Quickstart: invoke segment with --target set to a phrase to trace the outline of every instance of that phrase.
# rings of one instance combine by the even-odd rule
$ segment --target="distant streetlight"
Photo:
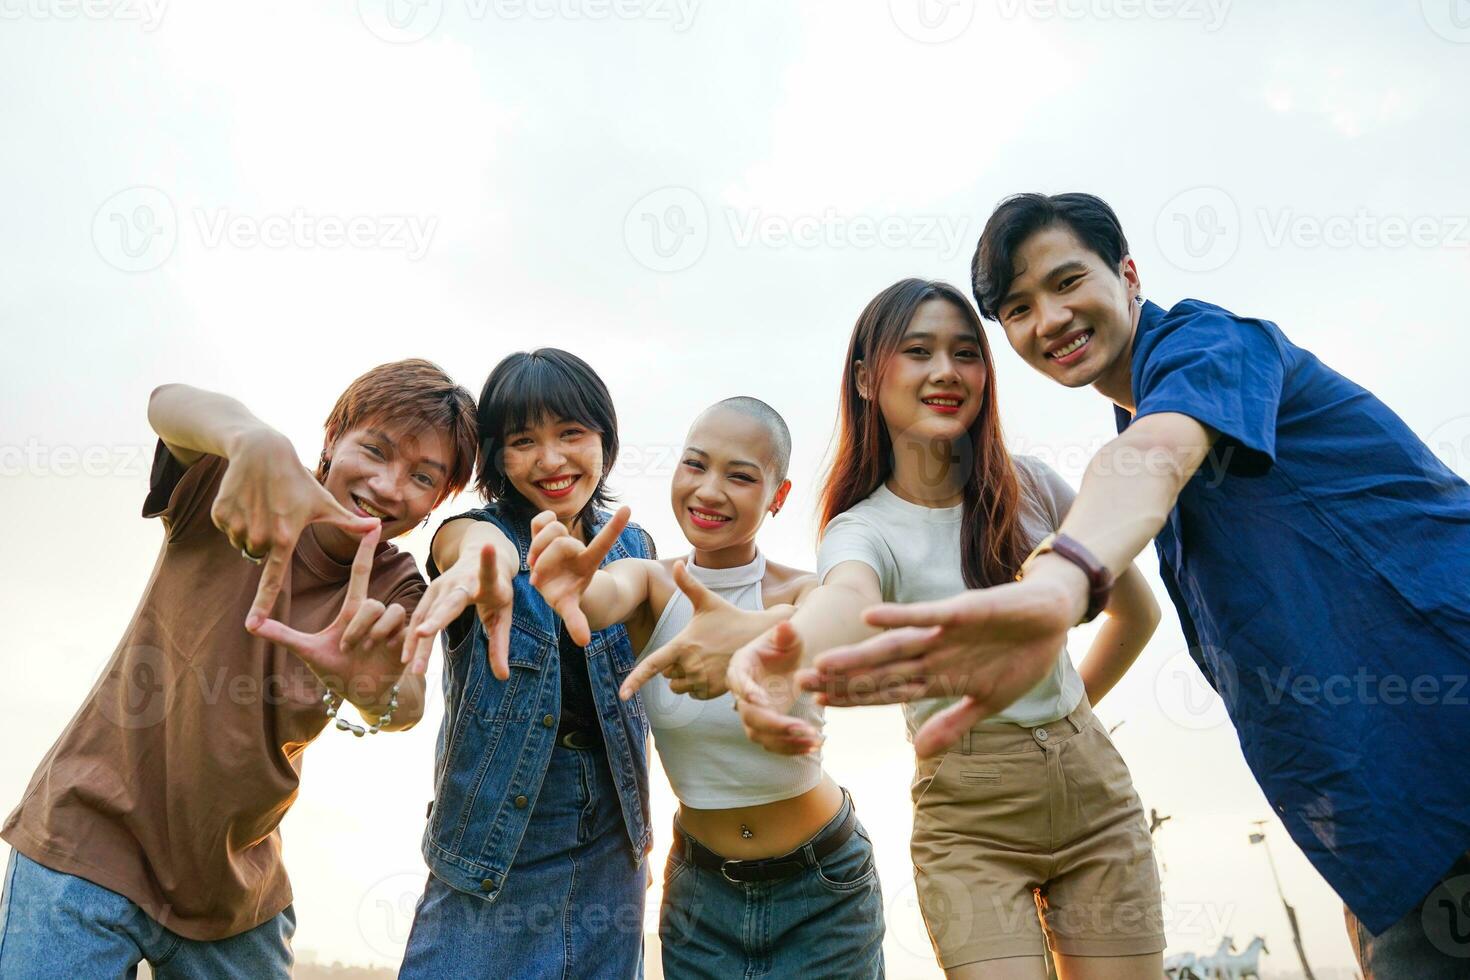
[[[1249,844],[1262,844],[1265,849],[1275,885],[1284,908],[1292,931],[1295,946],[1306,980],[1316,980],[1306,957],[1294,907],[1286,899],[1268,842],[1264,832],[1264,826],[1268,821],[1261,820],[1253,822],[1262,829],[1249,834]]]

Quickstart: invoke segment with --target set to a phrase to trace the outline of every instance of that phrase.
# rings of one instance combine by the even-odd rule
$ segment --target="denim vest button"
[[[484,892],[492,892],[495,888],[495,882],[491,879],[487,878],[480,881],[480,890]]]
[[[513,802],[517,809],[524,809],[528,804],[528,798],[524,795],[518,795]]]
[[[549,728],[554,726],[556,723],[556,719],[552,714],[548,713],[543,717],[542,722],[544,726]]]

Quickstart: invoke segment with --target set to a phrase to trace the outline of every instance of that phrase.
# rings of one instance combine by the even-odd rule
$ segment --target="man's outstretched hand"
[[[404,670],[399,658],[408,617],[404,607],[395,603],[388,606],[367,596],[374,555],[382,529],[376,528],[363,536],[354,559],[344,602],[334,621],[320,632],[306,634],[273,619],[266,619],[250,630],[252,634],[290,649],[330,688],[359,706],[377,706],[388,689]]]
[[[232,546],[265,561],[256,596],[244,624],[252,633],[269,615],[283,584],[298,539],[308,524],[327,522],[352,535],[363,535],[380,526],[376,518],[358,517],[341,505],[302,465],[289,441],[271,431],[251,440],[230,459],[211,511],[212,522],[227,536]]]
[[[848,706],[960,696],[961,701],[932,717],[915,736],[915,750],[921,756],[934,755],[956,742],[976,721],[999,712],[1029,691],[1053,669],[1063,648],[1068,630],[1077,623],[1086,607],[1085,580],[1076,568],[1063,569],[1050,562],[1020,582],[969,591],[942,601],[908,604],[884,604],[868,608],[863,617],[868,624],[891,629],[858,644],[831,649],[816,657],[811,669],[800,672],[800,684],[830,706]]]

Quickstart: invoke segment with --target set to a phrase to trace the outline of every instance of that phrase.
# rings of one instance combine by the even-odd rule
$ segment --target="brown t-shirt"
[[[186,469],[159,443],[143,514],[162,518],[168,532],[144,594],[102,677],[39,767],[0,835],[21,853],[46,867],[83,878],[128,897],[164,926],[190,939],[215,940],[245,932],[280,913],[291,901],[291,888],[282,863],[278,825],[297,794],[302,752],[328,722],[320,699],[325,690],[301,660],[287,649],[249,635],[243,625],[264,567],[248,562],[211,523],[210,511],[227,464],[208,455]],[[351,567],[327,556],[309,527],[300,539],[273,614],[298,630],[313,632],[330,625],[344,598]],[[376,554],[368,595],[413,611],[425,588],[413,558],[385,543]]]

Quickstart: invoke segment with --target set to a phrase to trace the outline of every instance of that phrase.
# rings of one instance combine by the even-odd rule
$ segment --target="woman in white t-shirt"
[[[820,754],[770,754],[746,739],[723,678],[730,649],[792,615],[794,605],[817,585],[814,574],[767,561],[754,539],[765,518],[781,510],[789,491],[790,434],[779,414],[756,398],[725,399],[701,414],[690,430],[670,487],[675,516],[693,550],[686,560],[623,559],[598,568],[607,548],[579,542],[548,514],[536,519],[528,559],[532,583],[569,624],[584,618],[592,631],[623,622],[641,661],[622,683],[621,697],[639,696],[679,807],[666,871],[660,928],[664,977],[758,977],[882,977],[883,905],[870,841],[846,792],[822,769]],[[823,711],[807,695],[792,706],[792,714],[820,731]],[[609,523],[608,546],[627,517],[626,507]]]
[[[932,600],[1011,581],[1031,548],[1060,525],[1074,494],[1065,482],[1038,459],[1008,455],[1001,433],[990,351],[978,316],[965,296],[949,284],[909,278],[873,298],[857,321],[844,365],[836,454],[821,494],[823,532],[818,559],[820,586],[804,597],[793,617],[736,652],[728,677],[749,736],[777,753],[801,753],[813,733],[788,712],[795,690],[789,664],[873,635],[861,612],[876,603]],[[920,903],[939,962],[949,976],[1043,980],[1048,945],[1064,980],[1159,977],[1164,940],[1158,880],[1148,831],[1126,767],[1089,708],[1116,683],[1152,635],[1159,610],[1139,572],[1132,567],[1119,577],[1103,623],[1079,674],[1064,649],[1050,674],[1002,713],[978,722],[953,749],[936,758],[918,760],[912,791],[915,810],[911,844]],[[953,698],[905,703],[910,738],[928,716],[951,705]]]

